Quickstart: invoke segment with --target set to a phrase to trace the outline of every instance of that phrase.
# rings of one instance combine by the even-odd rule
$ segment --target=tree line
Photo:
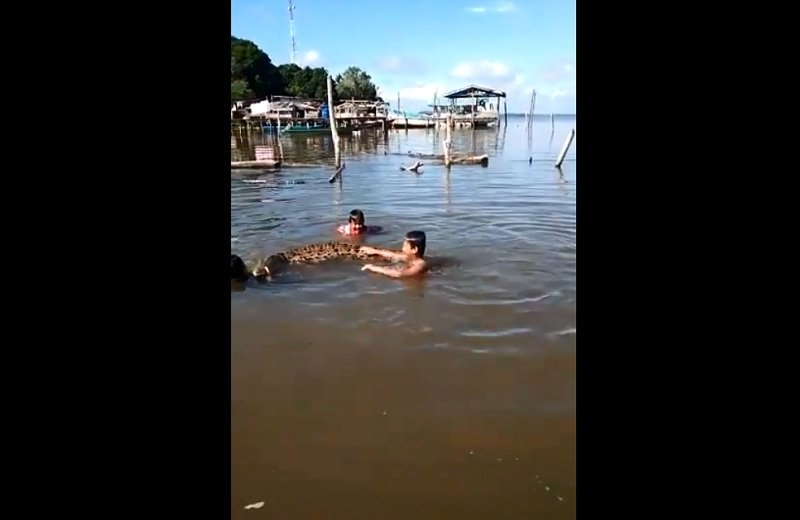
[[[283,64],[275,66],[268,55],[251,41],[237,38],[231,35],[231,103],[242,100],[263,99],[276,95],[323,99],[327,99],[327,79],[329,72],[323,67],[312,68],[307,66],[303,68],[295,64]],[[333,78],[334,88],[334,101],[344,99],[381,100],[377,96],[377,90],[369,74],[357,67],[352,66]]]

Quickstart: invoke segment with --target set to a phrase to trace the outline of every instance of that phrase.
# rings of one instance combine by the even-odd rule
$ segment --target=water
[[[549,117],[536,118],[532,142],[526,138],[524,118],[510,117],[507,129],[455,130],[453,150],[490,154],[489,166],[453,166],[450,173],[427,160],[420,176],[399,170],[416,159],[390,154],[407,152],[440,153],[443,133],[421,130],[390,132],[387,142],[380,133],[368,132],[341,141],[346,167],[342,184],[326,182],[333,168],[286,169],[280,172],[231,173],[231,251],[249,259],[288,247],[337,238],[334,231],[354,207],[364,210],[367,223],[385,227],[385,233],[362,240],[369,245],[399,248],[403,233],[418,228],[428,233],[428,257],[438,267],[423,281],[397,281],[360,271],[359,263],[344,262],[300,268],[275,283],[231,291],[232,345],[232,518],[575,518],[576,188],[575,137],[561,174],[552,165],[576,119],[557,116],[552,140]],[[283,138],[285,157],[301,162],[333,162],[329,135]],[[241,142],[231,158],[252,158],[253,151]],[[263,509],[244,510],[245,505],[264,501]]]

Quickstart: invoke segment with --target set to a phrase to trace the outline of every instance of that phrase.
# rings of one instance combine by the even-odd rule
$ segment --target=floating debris
[[[549,486],[545,486],[545,490],[548,491],[550,491],[550,487]]]
[[[559,496],[557,496],[557,498],[559,501],[563,501],[563,498]]]
[[[243,508],[246,510],[253,509],[259,509],[265,505],[265,502],[261,501],[263,502],[259,502],[247,505]]]
[[[474,451],[472,450],[470,450],[469,453],[469,455],[474,455]]]

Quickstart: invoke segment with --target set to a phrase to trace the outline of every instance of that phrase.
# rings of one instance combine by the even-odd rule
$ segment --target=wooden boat
[[[287,126],[281,129],[281,133],[290,134],[330,134],[331,132],[330,127],[328,126],[316,123],[308,123],[302,124],[295,124]],[[352,132],[353,128],[341,127],[337,129],[339,134]]]

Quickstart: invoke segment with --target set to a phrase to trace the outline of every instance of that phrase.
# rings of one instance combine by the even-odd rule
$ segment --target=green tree
[[[262,99],[277,95],[288,95],[300,97],[327,100],[327,80],[329,72],[323,67],[312,68],[307,66],[303,68],[295,64],[283,64],[277,67],[272,62],[268,55],[261,50],[252,42],[231,35],[231,102],[256,98]],[[356,67],[350,67],[332,81],[334,89],[333,95],[334,101],[352,98],[370,100],[376,100],[377,90],[369,74]]]
[[[231,35],[231,102],[249,97],[265,98],[272,95],[284,93],[283,79],[278,69],[271,61],[268,55],[262,51],[251,41],[237,38]]]
[[[336,77],[336,90],[340,98],[344,99],[348,99],[352,98],[364,100],[375,100],[377,93],[377,88],[371,80],[370,75],[357,67],[351,66]]]
[[[242,79],[236,79],[238,80],[231,79],[231,104],[238,100],[242,100],[251,99],[255,97],[255,95],[251,89],[248,86],[246,81]]]
[[[322,67],[318,68],[312,68],[308,67],[302,68],[295,64],[283,64],[278,67],[283,79],[286,94],[293,96],[320,99],[325,99],[327,95],[327,79],[328,71]]]

